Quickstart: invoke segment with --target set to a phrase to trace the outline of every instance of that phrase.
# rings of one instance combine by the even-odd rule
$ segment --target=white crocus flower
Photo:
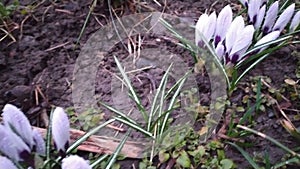
[[[255,47],[256,47],[263,44],[270,42],[278,38],[280,34],[280,31],[274,31],[270,33],[261,38],[254,46]],[[259,51],[260,52],[268,47],[269,46],[267,46],[260,48]]]
[[[252,43],[253,35],[255,30],[253,25],[249,25],[244,28],[243,29],[240,33],[240,34],[235,41],[231,51],[229,55],[229,58],[231,62],[235,64],[238,61],[242,59],[241,57],[251,44]]]
[[[291,19],[293,15],[295,7],[295,4],[294,3],[292,4],[284,10],[282,14],[279,17],[275,23],[273,29],[271,30],[275,31],[279,30],[281,32],[285,27]]]
[[[216,13],[214,12],[208,16],[206,13],[201,15],[198,20],[196,26],[196,33],[195,31],[196,37],[196,44],[200,45],[198,46],[203,46],[203,42],[200,33],[202,33],[202,36],[209,42],[210,40],[213,36],[215,32],[216,24],[216,18],[217,20]]]
[[[237,36],[240,36],[241,33],[240,32],[244,29],[245,23],[244,25],[244,20],[242,16],[239,16],[235,18],[232,22],[230,26],[226,35],[225,42],[226,49],[226,53],[230,53],[231,50],[233,46],[235,41],[236,41]]]
[[[218,43],[223,41],[227,32],[228,29],[232,21],[232,10],[230,6],[228,5],[224,7],[219,14],[217,20],[216,32],[215,33],[214,44],[216,47]]]
[[[4,155],[16,161],[22,161],[27,157],[28,157],[30,153],[30,149],[29,148],[22,139],[9,129],[6,126],[0,125],[0,152]]]
[[[33,137],[35,145],[35,149],[38,154],[44,156],[45,156],[46,152],[45,146],[45,142],[39,131],[37,129],[33,129]]]
[[[250,0],[248,6],[248,15],[250,23],[255,25],[255,23],[256,23],[260,8],[262,2],[260,1],[262,0]]]
[[[65,112],[62,107],[56,107],[56,108],[53,113],[52,122],[52,134],[54,142],[55,145],[58,151],[64,153],[68,147],[69,143],[70,133],[69,134],[70,126],[67,114]]]
[[[0,157],[0,168],[3,169],[18,169],[13,163],[12,161],[5,157],[1,156]]]
[[[267,5],[263,5],[263,7],[261,7],[258,13],[257,18],[257,19],[254,25],[255,29],[259,29],[265,16],[266,6]]]
[[[20,136],[27,144],[31,149],[33,145],[34,144],[33,139],[32,129],[30,123],[27,118],[23,113],[22,111],[21,111],[16,107],[10,104],[6,104],[3,109],[3,120],[6,127],[12,129],[11,132],[16,132],[16,134]]]
[[[300,11],[298,11],[294,16],[292,20],[290,25],[290,29],[288,29],[292,32],[296,30],[300,23]]]
[[[72,155],[68,157],[67,157],[62,160],[62,169],[92,169],[92,167],[87,163],[89,162],[80,157],[76,155]]]
[[[266,14],[265,20],[263,25],[262,29],[264,33],[265,34],[269,33],[271,31],[277,17],[278,13],[279,5],[278,1],[275,1],[269,8]]]

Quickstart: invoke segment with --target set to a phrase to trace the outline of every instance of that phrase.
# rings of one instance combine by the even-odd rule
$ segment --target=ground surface
[[[82,47],[91,34],[95,32],[104,25],[109,22],[110,18],[109,12],[105,3],[98,3],[92,16],[89,21],[78,46],[76,48],[75,44],[85,20],[89,9],[90,2],[86,1],[75,2],[71,1],[63,1],[55,3],[45,2],[40,4],[31,11],[24,15],[18,12],[12,17],[12,21],[16,23],[18,27],[12,33],[17,41],[9,45],[10,40],[8,37],[0,43],[0,109],[7,103],[14,103],[25,111],[31,119],[34,125],[40,124],[37,117],[45,107],[48,111],[50,105],[54,105],[64,107],[72,107],[71,91],[74,64]],[[243,82],[230,98],[231,102],[238,104],[244,95],[244,89],[247,84],[251,83],[250,77],[260,75],[267,76],[272,79],[271,85],[280,89],[286,78],[291,78],[295,79],[297,57],[290,55],[293,50],[299,51],[299,47],[289,47],[275,53],[269,57],[262,63],[257,66],[248,76],[244,78]],[[282,127],[275,115],[277,110],[271,107],[256,116],[257,122],[256,129],[270,135],[274,138],[291,147],[299,146]],[[210,8],[214,1],[198,0],[186,0],[182,1],[168,1],[164,12],[182,17],[191,21],[195,21],[201,13]],[[109,70],[115,67],[111,59],[106,59],[97,75],[96,92],[102,100],[110,102],[111,90],[111,79],[109,75]],[[284,152],[264,139],[252,136],[247,141],[255,141],[255,146],[246,150],[252,154],[256,152],[260,153],[264,151],[270,152],[270,156],[272,163],[280,160]],[[136,82],[134,86],[137,87],[138,91],[141,95],[148,93],[151,88],[151,84],[157,86],[162,75],[163,70],[155,69],[140,75],[142,83]],[[189,52],[182,50],[174,44],[162,43],[155,42],[155,38],[148,37],[144,40],[151,45],[161,45],[174,53],[177,53],[183,56],[188,64],[193,65],[192,60],[189,60]],[[197,81],[201,92],[201,100],[202,104],[208,104],[209,100],[210,86],[208,78],[204,76],[198,76]],[[249,165],[237,150],[232,147],[226,146],[226,153],[227,157],[233,159],[236,164],[241,168]],[[137,10],[126,4],[115,4],[116,11],[119,16],[133,13]],[[122,45],[118,44],[112,51],[120,58],[126,58],[126,51],[122,51]],[[159,11],[164,9],[152,2],[145,7],[141,6],[141,11],[150,11],[150,7]],[[216,4],[211,8],[218,10],[230,2],[223,1]],[[295,102],[290,102],[290,108],[299,109],[300,105],[299,100]],[[38,96],[38,102],[34,92],[37,88],[41,90],[44,96]],[[20,5],[27,6],[30,2],[24,1]],[[147,99],[144,99],[142,104],[147,105]]]

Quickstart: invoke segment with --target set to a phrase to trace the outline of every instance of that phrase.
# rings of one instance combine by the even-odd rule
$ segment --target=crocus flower
[[[217,24],[215,34],[214,43],[216,47],[218,43],[223,41],[227,32],[228,29],[232,21],[232,10],[230,6],[228,5],[224,7],[219,14],[217,20]]]
[[[216,13],[214,12],[208,16],[206,13],[201,15],[198,20],[196,26],[196,33],[195,31],[196,39],[196,44],[200,45],[198,46],[203,46],[202,38],[200,34],[201,32],[206,41],[210,41],[215,32],[216,24],[216,18],[217,20]]]
[[[234,43],[236,39],[241,33],[241,32],[244,27],[245,26],[243,17],[241,16],[239,16],[235,18],[230,25],[228,31],[226,35],[225,42],[226,48],[226,52],[229,53],[234,45]]]
[[[92,167],[87,163],[89,162],[80,157],[76,155],[72,155],[68,157],[63,159],[62,162],[62,169],[92,169]]]
[[[9,129],[8,130],[7,126],[0,125],[0,152],[4,155],[16,161],[22,161],[28,157],[30,153],[30,149],[29,148],[22,139]]]
[[[46,153],[45,146],[45,142],[39,131],[37,129],[33,129],[33,138],[34,140],[36,153],[38,153],[40,155],[45,156],[45,151]]]
[[[12,161],[5,157],[1,156],[0,157],[0,168],[3,169],[17,169],[17,168],[13,163]]]
[[[263,25],[262,29],[264,33],[265,34],[269,33],[273,26],[277,17],[278,13],[279,5],[278,1],[275,1],[269,8],[266,14],[265,20]]]
[[[266,6],[267,5],[263,5],[260,9],[257,16],[257,19],[254,25],[255,29],[259,29],[262,23],[265,16]]]
[[[298,26],[299,26],[300,22],[300,11],[298,11],[294,16],[291,22],[290,27],[290,31],[295,31]]]
[[[270,42],[278,38],[280,34],[280,31],[274,31],[270,33],[261,38],[254,46],[254,47]],[[261,48],[260,47],[259,52],[267,48],[267,46]]]
[[[281,32],[289,22],[291,19],[293,15],[295,7],[295,4],[294,3],[292,4],[283,11],[283,12],[276,21],[272,30],[275,31],[279,30]]]
[[[8,129],[12,129],[11,132],[16,132],[16,134],[20,136],[31,149],[34,143],[33,142],[32,128],[27,118],[23,113],[22,111],[21,111],[16,107],[10,104],[6,104],[3,109],[3,119],[4,123],[7,128]]]
[[[70,133],[69,134],[70,126],[67,114],[65,112],[62,107],[56,107],[56,108],[53,113],[52,122],[52,132],[54,143],[57,149],[60,153],[64,153],[68,147],[69,143]]]
[[[248,12],[249,22],[254,25],[255,25],[256,21],[257,21],[257,17],[258,17],[262,1],[261,3],[261,0],[250,0],[248,6]]]

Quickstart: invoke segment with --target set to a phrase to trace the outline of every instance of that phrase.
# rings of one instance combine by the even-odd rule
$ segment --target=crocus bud
[[[291,4],[290,6],[286,8],[276,21],[272,30],[275,31],[279,30],[281,32],[289,22],[291,19],[293,15],[295,7],[295,4]]]
[[[44,156],[45,156],[46,152],[45,154],[46,151],[45,146],[45,142],[39,131],[36,129],[34,129],[33,132],[33,137],[35,145],[35,149],[38,154]]]
[[[62,160],[62,169],[93,169],[91,168],[93,167],[89,166],[88,161],[87,161],[80,157],[76,155],[72,155],[68,157],[67,157]]]
[[[6,126],[0,125],[0,152],[4,155],[15,161],[23,161],[23,160],[28,158],[30,153],[30,149],[29,148],[24,142],[22,139],[9,129]]]
[[[216,13],[214,12],[208,16],[207,14],[203,14],[200,16],[196,25],[196,44],[199,44],[197,45],[201,46],[203,45],[202,38],[200,34],[201,32],[206,41],[210,41],[215,32],[216,22]]]
[[[232,21],[232,10],[230,6],[228,5],[224,7],[219,14],[217,20],[217,24],[216,28],[214,41],[214,45],[217,46],[218,43],[224,40],[225,36],[230,25]]]
[[[5,157],[1,156],[0,157],[0,168],[3,169],[18,169],[13,163],[12,161]]]
[[[33,145],[34,144],[33,139],[32,129],[30,124],[27,118],[23,113],[22,111],[21,111],[16,107],[10,104],[6,104],[3,109],[3,119],[4,123],[7,128],[7,129],[11,129],[11,132],[16,132],[16,134],[20,136],[31,149]]]
[[[270,42],[278,38],[280,34],[280,31],[274,31],[270,33],[261,38],[254,46],[254,47]],[[260,50],[259,48],[259,52],[267,48],[267,46],[266,46],[264,48],[263,46]]]
[[[67,147],[68,149],[69,144],[70,132],[69,134],[70,126],[67,114],[65,112],[62,107],[56,107],[56,108],[53,113],[52,122],[52,134],[55,146],[56,146],[58,152],[62,153],[66,152]]]
[[[290,25],[290,30],[291,32],[296,30],[300,23],[300,11],[298,11],[293,18]]]
[[[272,28],[274,24],[278,14],[278,10],[279,6],[278,1],[275,1],[269,8],[266,14],[265,20],[263,25],[262,29],[264,33],[265,34],[269,33]]]

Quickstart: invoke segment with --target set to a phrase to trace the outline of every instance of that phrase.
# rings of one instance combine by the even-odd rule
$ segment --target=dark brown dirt
[[[25,15],[18,12],[11,17],[11,20],[19,25],[19,29],[14,30],[12,34],[18,41],[8,46],[11,39],[7,38],[0,43],[0,110],[7,103],[12,103],[16,105],[26,112],[31,119],[34,125],[41,125],[36,119],[43,108],[49,109],[50,104],[63,107],[69,107],[73,106],[71,96],[74,64],[79,54],[80,50],[91,34],[95,32],[110,20],[108,9],[106,3],[100,2],[95,9],[89,21],[78,46],[74,46],[85,20],[89,9],[90,2],[81,1],[76,2],[70,1],[64,1],[55,3],[47,1],[34,8],[33,11]],[[270,77],[275,87],[280,87],[286,77],[295,79],[295,72],[297,59],[290,55],[292,49],[299,51],[299,48],[285,48],[269,57],[250,72],[250,75],[244,78],[245,82],[249,81],[249,76],[264,75]],[[201,13],[208,9],[213,9],[218,10],[230,2],[224,0],[210,8],[215,1],[197,0],[191,0],[175,1],[168,1],[164,12],[182,17],[194,22]],[[258,123],[255,129],[259,130],[267,134],[291,147],[296,147],[295,142],[281,126],[275,116],[269,117],[265,113],[257,116]],[[111,77],[109,72],[116,67],[111,57],[103,62],[103,69],[98,72],[96,85],[96,93],[103,102],[110,102],[111,88]],[[146,95],[153,89],[152,82],[157,87],[162,76],[164,70],[155,69],[141,73],[140,78],[142,82],[136,81],[133,85],[138,88],[138,92],[142,95]],[[263,149],[270,153],[272,162],[278,162],[284,153],[282,150],[263,139],[257,137],[248,139],[257,143],[253,148],[246,149],[250,154],[256,151],[262,152]],[[202,105],[209,105],[210,86],[208,77],[198,75],[197,78],[198,85],[202,92],[200,93]],[[237,150],[227,145],[226,150],[227,157],[233,159],[239,168],[244,168],[249,165]],[[170,45],[167,42],[159,44],[167,49],[182,56],[191,67],[194,62],[190,59],[190,53],[173,44]],[[114,4],[117,14],[121,15],[134,13],[139,9],[134,9],[128,4],[118,4]],[[123,45],[119,44],[114,47],[111,56],[116,53],[120,59],[125,59],[127,56],[126,51],[122,51]],[[151,1],[146,5],[159,11],[164,9]],[[35,89],[41,89],[44,96],[38,96],[38,103],[35,94]],[[241,91],[237,90],[233,95],[232,100],[239,100],[237,97]],[[24,1],[20,4],[23,6],[30,4],[30,1]],[[149,8],[141,6],[142,11],[149,11]],[[126,168],[131,167],[131,162],[125,163]],[[145,98],[142,103],[146,106],[149,104]],[[147,36],[146,40],[150,43],[153,39]],[[292,105],[299,105],[299,103],[292,103]]]

